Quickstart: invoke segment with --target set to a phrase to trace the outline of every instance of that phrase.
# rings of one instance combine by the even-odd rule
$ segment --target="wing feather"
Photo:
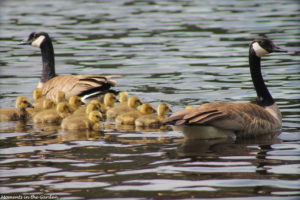
[[[54,100],[56,95],[58,91],[62,91],[66,93],[66,98],[68,99],[72,96],[82,96],[92,92],[99,91],[105,91],[110,89],[111,87],[116,86],[116,81],[108,79],[106,76],[94,75],[68,75],[66,76],[59,76],[55,77],[43,84],[42,89],[43,89],[43,93],[46,97]]]

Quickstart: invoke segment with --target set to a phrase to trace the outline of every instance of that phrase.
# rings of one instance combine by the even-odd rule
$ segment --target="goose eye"
[[[35,33],[31,33],[29,36],[29,39],[32,39],[34,37]]]

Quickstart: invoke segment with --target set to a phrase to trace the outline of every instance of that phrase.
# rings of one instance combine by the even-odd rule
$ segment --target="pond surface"
[[[60,75],[71,74],[121,74],[123,78],[117,78],[119,90],[126,90],[132,95],[139,96],[143,102],[152,103],[155,107],[161,102],[167,102],[174,113],[188,105],[196,105],[206,102],[218,100],[237,102],[254,102],[256,96],[249,73],[248,60],[248,45],[254,38],[265,36],[270,38],[279,46],[290,51],[284,54],[272,54],[263,58],[263,73],[265,80],[283,115],[283,125],[282,132],[262,138],[237,140],[236,141],[221,139],[185,142],[181,132],[173,131],[171,127],[165,131],[123,131],[107,128],[101,132],[83,132],[73,133],[63,132],[55,127],[37,127],[31,122],[24,124],[17,122],[1,123],[0,136],[1,148],[0,175],[1,185],[0,190],[1,198],[10,197],[61,199],[187,199],[195,198],[249,199],[298,199],[300,195],[300,146],[300,134],[299,67],[300,61],[299,2],[295,0],[269,1],[256,0],[252,1],[233,0],[219,1],[215,0],[205,1],[190,0],[176,1],[151,0],[147,1],[122,0],[114,1],[70,0],[60,1],[16,0],[12,1],[1,1],[0,16],[1,23],[0,40],[1,71],[0,88],[1,107],[13,107],[16,96],[27,96],[31,98],[33,89],[37,86],[41,72],[41,57],[39,49],[28,46],[17,46],[19,42],[27,38],[32,31],[44,31],[49,33],[53,40],[55,50],[56,73]]]

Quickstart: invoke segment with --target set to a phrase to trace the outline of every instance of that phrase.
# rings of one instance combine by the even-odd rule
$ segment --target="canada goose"
[[[69,103],[71,110],[71,112],[73,112],[79,108],[83,103],[81,100],[82,99],[78,96],[71,96],[69,99]]]
[[[197,134],[205,127],[209,127],[214,129],[225,130],[234,133],[239,137],[243,137],[259,135],[273,132],[281,128],[281,114],[278,107],[268,90],[264,82],[261,72],[261,57],[272,52],[287,52],[287,51],[279,48],[270,39],[256,39],[250,44],[249,57],[250,70],[252,79],[257,95],[257,104],[247,103],[216,102],[206,103],[194,108],[180,111],[175,113],[165,120],[164,123],[176,125],[184,134],[186,138],[197,138]]]
[[[43,103],[42,108],[37,108],[37,110],[34,106],[34,108],[28,108],[26,109],[32,118],[38,113],[42,111],[43,110],[51,109],[55,108],[56,105],[55,105],[54,101],[53,101],[49,99],[44,99],[42,103]]]
[[[116,103],[117,99],[115,94],[111,93],[106,93],[104,96],[104,104],[101,105],[101,112],[105,114],[106,114],[107,110],[110,110],[108,109],[113,108],[115,103]]]
[[[170,112],[170,108],[169,107],[166,103],[162,103],[158,105],[157,111],[157,115],[154,114],[144,115],[140,117],[135,120],[135,126],[140,127],[150,127],[155,128],[159,127],[162,123],[162,120],[166,119],[166,115]]]
[[[42,93],[42,89],[40,88],[35,88],[33,92],[33,101],[32,103],[33,107],[26,108],[26,110],[29,114],[31,118],[34,114],[35,114],[43,109],[43,102],[45,98]]]
[[[42,89],[40,88],[35,88],[33,92],[33,98],[34,100],[32,104],[35,109],[42,109],[43,104],[43,100],[46,98],[43,96]]]
[[[93,103],[90,103],[86,106],[84,106],[84,110],[80,108],[80,109],[75,111],[75,112],[63,119],[62,123],[64,123],[64,121],[70,121],[72,119],[76,118],[80,118],[84,119],[89,117],[88,116],[91,112],[95,111],[99,111],[99,107],[98,105]]]
[[[139,98],[135,96],[131,96],[133,97],[130,97],[127,103],[126,102],[122,102],[116,106],[108,110],[106,114],[107,116],[107,120],[111,121],[115,120],[118,115],[124,113],[125,113],[136,110],[138,109],[136,108],[142,104]]]
[[[94,131],[100,130],[102,125],[100,121],[102,118],[102,114],[98,111],[93,111],[89,113],[88,116],[79,116],[75,118],[66,118],[62,121],[61,128],[71,130],[96,130]]]
[[[29,114],[26,110],[26,108],[33,107],[30,102],[30,101],[27,97],[21,96],[17,97],[15,107],[16,108],[1,108],[0,111],[0,120],[1,122],[6,121],[11,121],[26,120],[29,118]]]
[[[89,104],[84,106],[82,106],[75,111],[74,112],[72,115],[83,115],[87,113],[87,114],[92,111],[100,111],[101,109],[101,103],[97,100],[93,99],[95,100],[91,100]]]
[[[34,123],[52,124],[56,124],[58,125],[61,123],[62,119],[66,117],[71,114],[71,109],[69,104],[65,102],[61,102],[54,108],[43,110],[36,114],[33,118]]]
[[[43,110],[55,108],[56,105],[53,100],[48,99],[44,99],[43,104]]]
[[[39,82],[38,87],[43,89],[43,95],[50,99],[55,100],[55,96],[58,91],[62,91],[66,93],[66,99],[68,99],[72,96],[80,96],[84,102],[88,102],[91,99],[100,97],[107,92],[114,92],[116,91],[109,89],[117,84],[114,80],[110,80],[107,78],[114,77],[121,77],[119,76],[113,76],[91,75],[76,75],[56,76],[55,71],[55,65],[54,52],[52,43],[51,39],[47,33],[43,32],[32,32],[29,36],[26,42],[19,43],[22,45],[31,45],[34,47],[40,48],[41,50],[43,64],[43,68],[42,75]]]
[[[126,104],[128,101],[129,95],[127,91],[120,91],[118,95],[119,95],[119,100],[120,104],[124,104],[122,103]]]
[[[155,112],[155,110],[151,104],[146,103],[141,105],[140,111],[136,110],[134,110],[130,112],[126,112],[122,114],[118,115],[118,116],[115,121],[117,125],[133,125],[135,124],[135,120],[140,117],[144,115],[146,115],[151,114]]]

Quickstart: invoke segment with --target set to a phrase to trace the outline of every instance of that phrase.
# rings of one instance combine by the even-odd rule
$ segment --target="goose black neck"
[[[43,42],[40,47],[42,56],[43,68],[42,75],[40,80],[43,84],[44,83],[53,78],[54,76],[55,78],[55,68],[54,53],[53,46],[50,38],[49,38]]]
[[[263,106],[263,107],[273,105],[275,102],[267,88],[263,79],[261,72],[261,58],[257,56],[256,55],[253,49],[250,48],[249,57],[250,70],[252,79],[257,95],[257,101],[258,105]]]

